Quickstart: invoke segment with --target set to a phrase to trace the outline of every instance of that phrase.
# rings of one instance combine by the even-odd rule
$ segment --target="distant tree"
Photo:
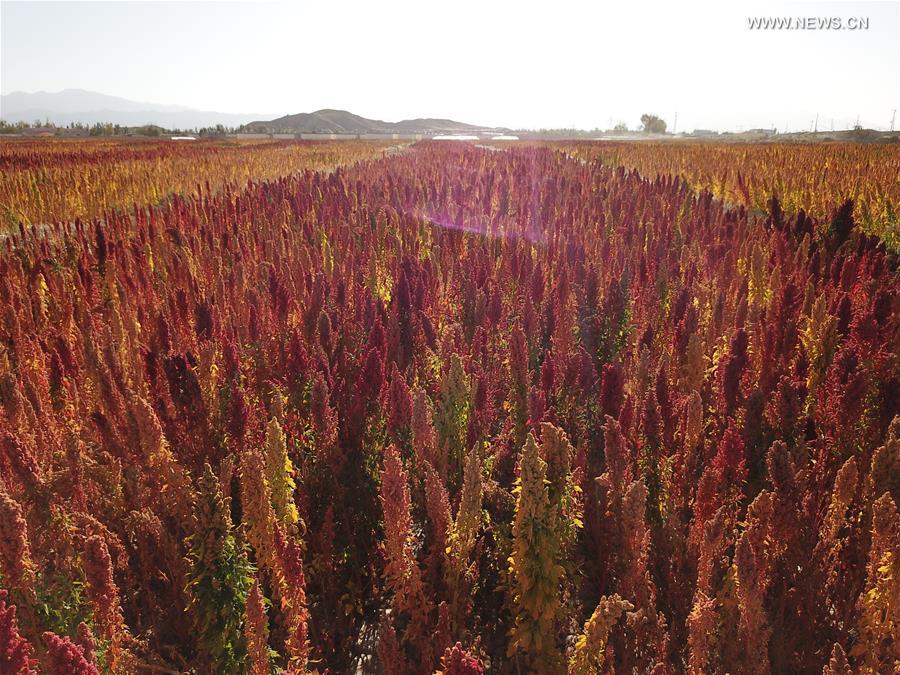
[[[613,131],[619,133],[628,132],[628,127],[625,122],[620,121],[614,126]]]
[[[643,114],[640,119],[642,127],[642,131],[646,133],[655,133],[662,134],[666,132],[666,122],[656,115],[650,114]]]
[[[224,136],[229,132],[223,124],[218,124],[213,127],[203,127],[199,129],[197,133],[201,136],[204,137],[210,136],[215,137],[219,137]]]
[[[20,120],[14,123],[10,123],[0,119],[0,133],[4,134],[17,133],[21,132],[29,128],[29,124],[22,120]]]

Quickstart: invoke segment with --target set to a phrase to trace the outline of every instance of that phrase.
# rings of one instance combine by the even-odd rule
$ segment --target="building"
[[[22,130],[20,135],[31,137],[50,137],[56,135],[56,127],[45,127],[29,127]]]

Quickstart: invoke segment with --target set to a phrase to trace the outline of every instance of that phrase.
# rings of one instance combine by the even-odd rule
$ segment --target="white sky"
[[[743,129],[762,126],[808,128],[818,111],[820,129],[853,125],[858,114],[863,125],[886,129],[900,96],[899,0],[883,2],[772,2],[755,0],[584,2],[560,0],[539,4],[486,0],[360,2],[319,0],[315,2],[0,2],[0,88],[3,92],[82,88],[138,100],[226,112],[296,113],[331,107],[390,121],[419,116],[447,117],[472,123],[521,127],[604,127],[621,120],[635,127],[642,112],[655,112],[672,124],[677,110],[679,131],[696,128]],[[869,17],[869,31],[752,31],[747,27],[750,16]]]

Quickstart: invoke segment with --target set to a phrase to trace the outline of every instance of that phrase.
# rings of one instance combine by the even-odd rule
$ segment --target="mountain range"
[[[422,134],[459,133],[502,130],[445,119],[422,118],[391,122],[369,119],[343,110],[325,109],[310,113],[302,113],[278,117],[261,113],[238,114],[196,110],[182,106],[146,103],[79,89],[66,89],[59,92],[14,92],[0,96],[0,118],[9,123],[24,122],[28,123],[50,121],[57,125],[107,123],[131,126],[153,124],[170,129],[188,129],[213,126],[221,124],[227,127],[241,127],[248,132],[281,133],[375,134]]]
[[[187,129],[222,124],[226,126],[239,126],[268,115],[261,113],[238,114],[196,110],[183,106],[146,103],[79,89],[66,89],[59,92],[14,92],[0,96],[0,119],[10,123],[22,121],[29,123],[48,120],[58,125],[108,123],[124,126],[138,126],[153,124],[172,129]]]

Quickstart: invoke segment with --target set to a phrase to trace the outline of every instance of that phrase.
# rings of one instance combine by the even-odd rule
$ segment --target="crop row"
[[[380,156],[390,144],[377,141],[341,142],[291,141],[224,144],[218,141],[187,142],[81,141],[41,141],[4,142],[0,151],[0,230],[15,228],[19,222],[44,224],[102,217],[107,211],[132,208],[136,205],[157,204],[173,195],[192,192],[202,185],[216,190],[226,184],[241,186],[252,180],[267,180],[305,169],[329,170],[339,165]]]
[[[755,144],[684,142],[656,142],[552,143],[548,145],[582,159],[599,159],[614,166],[620,165],[652,178],[657,175],[681,175],[697,190],[709,190],[715,198],[759,212],[768,212],[771,196],[777,196],[784,211],[796,215],[801,209],[821,221],[827,221],[836,205],[848,199],[854,199],[856,219],[864,231],[879,235],[895,252],[900,246],[900,224],[896,207],[900,202],[900,156],[895,145],[881,145],[841,143],[785,144]]]

